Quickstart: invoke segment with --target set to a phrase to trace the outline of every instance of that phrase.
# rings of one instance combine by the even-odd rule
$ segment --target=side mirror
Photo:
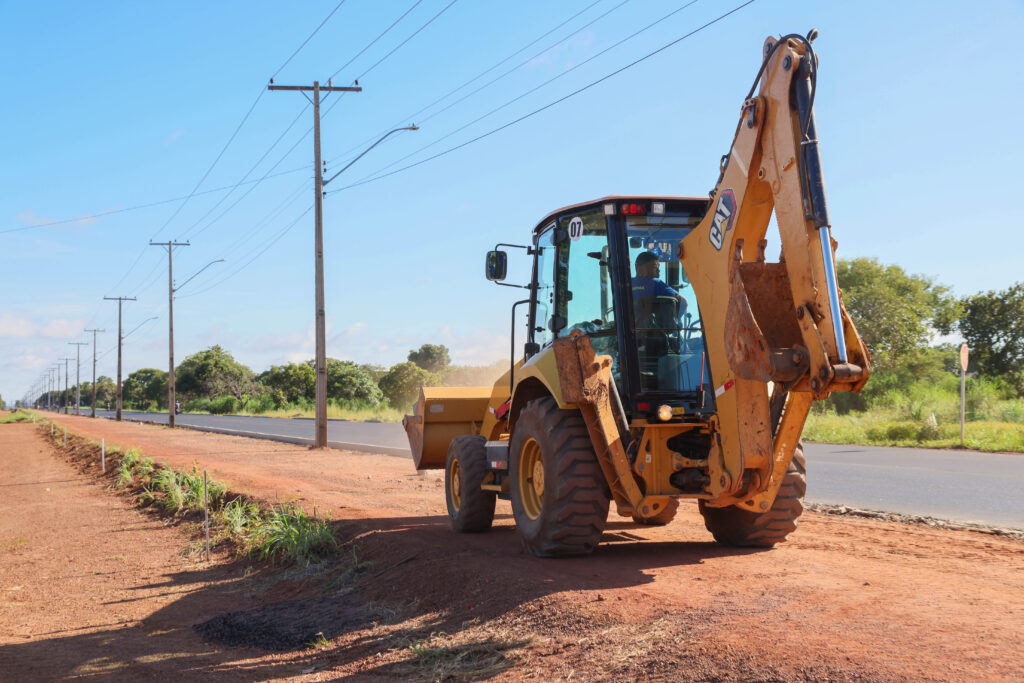
[[[485,275],[488,280],[493,281],[500,281],[505,279],[507,272],[507,253],[499,250],[487,252],[485,268]]]

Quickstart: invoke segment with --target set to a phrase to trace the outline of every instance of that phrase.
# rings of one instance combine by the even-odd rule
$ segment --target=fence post
[[[67,441],[67,437],[66,426],[64,426],[63,429],[63,445],[66,449]]]
[[[204,468],[204,515],[205,533],[206,555],[206,561],[209,562],[210,543],[209,536],[209,524],[208,505],[207,482],[207,472]]]
[[[105,474],[105,438],[101,438],[101,472]]]
[[[51,429],[50,430],[50,434],[52,438],[54,431],[54,426],[52,422],[50,424]]]

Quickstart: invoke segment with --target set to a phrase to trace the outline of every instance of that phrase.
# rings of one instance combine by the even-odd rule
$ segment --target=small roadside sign
[[[968,365],[968,358],[969,356],[967,343],[963,343],[960,348],[960,361],[962,370],[961,375],[960,408],[960,433],[961,447],[965,446],[965,406],[966,372]]]

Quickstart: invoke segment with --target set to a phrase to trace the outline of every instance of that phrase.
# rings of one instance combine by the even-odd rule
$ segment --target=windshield
[[[695,295],[676,256],[678,244],[699,221],[699,217],[643,216],[626,219],[626,228],[632,279],[633,326],[637,345],[641,392],[683,392],[698,391],[701,385],[709,382],[700,314]]]

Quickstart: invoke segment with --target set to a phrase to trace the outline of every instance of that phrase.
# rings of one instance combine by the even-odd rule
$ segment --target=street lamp
[[[159,316],[155,316],[146,319],[141,322],[134,328],[129,332],[122,336],[122,340],[127,338],[131,334],[136,331],[142,326],[150,321],[158,319]]]
[[[325,186],[350,167],[366,154],[392,134],[405,130],[412,131],[419,130],[419,127],[414,124],[396,129],[390,131],[384,135],[345,166],[328,179],[323,181],[321,185]]]
[[[316,410],[314,440],[314,448],[327,448],[326,345],[323,260],[322,202],[324,187],[391,135],[403,130],[419,130],[418,126],[412,125],[389,131],[327,180],[322,179],[323,170],[320,166],[320,153],[318,127],[315,142],[316,189],[315,198],[316,215],[315,220],[315,294],[316,316],[316,357],[315,361],[316,381],[315,388]]]
[[[173,348],[174,335],[173,330],[173,307],[174,295],[189,282],[211,266],[224,261],[224,259],[218,259],[207,264],[177,287],[170,283],[169,304],[169,359],[168,382],[168,427],[175,428],[176,400],[175,373],[174,365]],[[168,246],[169,258],[171,246]]]

